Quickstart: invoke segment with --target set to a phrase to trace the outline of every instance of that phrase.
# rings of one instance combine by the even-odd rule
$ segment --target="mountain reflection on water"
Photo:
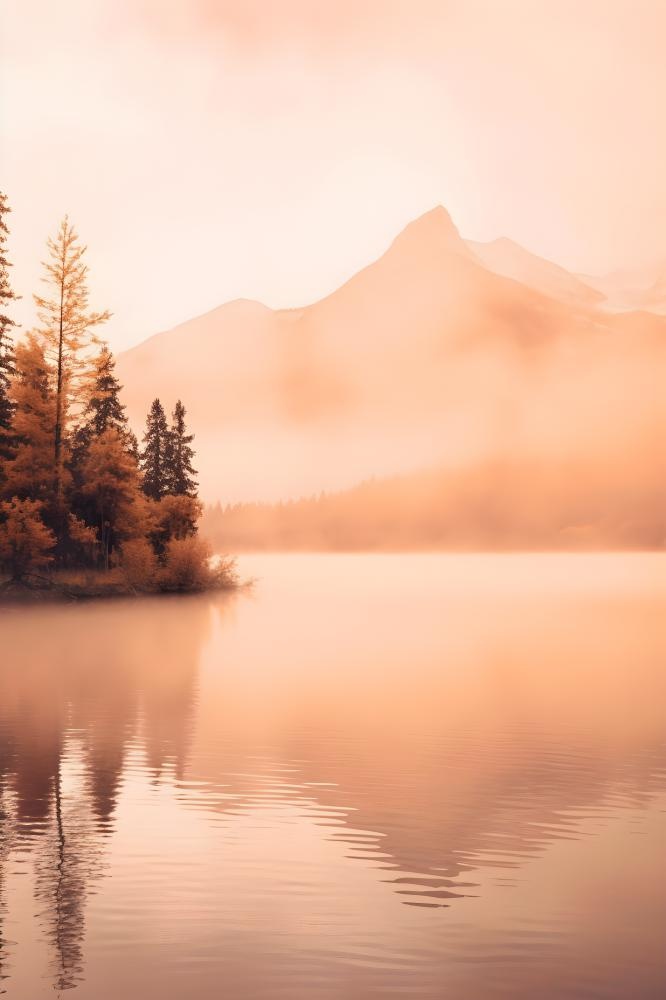
[[[664,669],[665,559],[653,555],[527,556],[260,556],[242,562],[260,580],[250,594],[1,610],[0,721],[0,992],[31,1000],[73,987],[80,998],[218,996],[222,983],[231,996],[346,997],[662,997],[666,992],[661,933],[666,917],[666,673]]]

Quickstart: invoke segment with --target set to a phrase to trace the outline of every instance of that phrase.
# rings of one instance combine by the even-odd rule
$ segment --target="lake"
[[[257,578],[252,590],[233,594],[0,610],[0,991],[17,1000],[41,1000],[71,987],[73,1000],[220,998],[446,998],[450,1000],[599,998],[646,1000],[666,997],[666,642],[666,557],[659,555],[271,555],[240,558],[241,574]]]

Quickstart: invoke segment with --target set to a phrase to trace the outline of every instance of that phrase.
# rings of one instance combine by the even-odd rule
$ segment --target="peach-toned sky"
[[[107,333],[118,349],[234,297],[249,296],[277,306],[303,304],[326,293],[379,253],[406,222],[439,201],[447,206],[465,236],[482,240],[504,234],[569,267],[593,272],[666,260],[666,115],[666,4],[658,0],[59,0],[0,0],[2,45],[0,74],[2,186],[14,207],[12,245],[17,290],[25,294],[19,317],[28,324],[44,239],[67,210],[89,244],[95,305],[115,310]]]

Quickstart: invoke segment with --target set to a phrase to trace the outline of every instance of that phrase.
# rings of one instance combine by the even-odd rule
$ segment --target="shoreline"
[[[224,575],[207,585],[180,588],[136,587],[121,579],[108,579],[108,573],[91,573],[79,574],[84,579],[70,579],[65,571],[61,577],[35,577],[38,583],[29,583],[24,580],[0,579],[0,608],[27,605],[75,603],[85,601],[166,597],[183,597],[208,593],[235,592],[246,585],[236,577],[234,568],[230,567]]]

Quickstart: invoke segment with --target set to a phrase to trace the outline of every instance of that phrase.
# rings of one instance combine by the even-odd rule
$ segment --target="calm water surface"
[[[353,998],[379,997],[538,1000],[591,997],[663,1000],[666,995],[666,687],[666,560],[659,556],[383,556],[267,556],[241,559],[241,570],[260,579],[250,594],[0,611],[0,991],[17,1000],[39,1000],[73,988],[72,999]]]

